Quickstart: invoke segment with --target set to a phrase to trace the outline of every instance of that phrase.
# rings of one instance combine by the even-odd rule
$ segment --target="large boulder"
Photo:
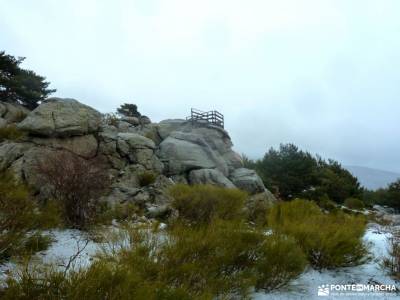
[[[40,146],[44,146],[48,148],[59,150],[66,150],[84,158],[91,158],[97,155],[98,143],[95,137],[91,134],[89,135],[79,136],[75,136],[67,138],[50,138],[36,137],[32,137],[28,139],[29,142]]]
[[[183,174],[195,169],[217,169],[225,175],[228,175],[228,167],[225,161],[219,153],[213,150],[211,146],[206,141],[203,136],[198,134],[175,131],[160,144],[157,154],[166,167],[166,171],[168,175],[176,175]]]
[[[46,158],[45,153],[47,154],[51,151],[56,151],[45,147],[35,145],[31,143],[19,143],[11,142],[9,143],[4,143],[0,145],[0,172],[6,170],[11,170],[19,181],[20,180],[26,183],[34,189],[38,191],[41,187],[37,180],[37,164],[39,160],[45,161]]]
[[[120,156],[120,154],[117,149],[117,141],[118,131],[116,127],[110,126],[104,126],[98,136],[99,140],[99,146],[98,150],[99,154],[105,156],[109,163],[112,168],[119,170],[123,169],[127,163],[126,159]]]
[[[235,169],[242,168],[243,166],[243,161],[241,156],[237,153],[232,150],[227,150],[223,155],[223,157],[227,164],[229,169],[229,172],[232,173]]]
[[[133,132],[143,136],[150,139],[157,145],[159,145],[162,140],[162,139],[159,134],[158,130],[158,126],[159,125],[151,123],[153,124],[140,125],[130,129],[129,132]]]
[[[0,128],[3,128],[7,126],[8,124],[8,123],[5,119],[0,117]]]
[[[235,186],[241,189],[246,191],[250,194],[252,195],[265,192],[265,187],[261,179],[254,170],[252,170],[244,168],[239,168],[235,170],[234,170],[230,176],[229,179],[232,181]]]
[[[117,150],[121,156],[128,158],[131,163],[143,165],[147,169],[152,169],[161,172],[163,168],[162,164],[154,154],[155,147],[155,143],[150,139],[138,134],[134,133],[117,133]]]
[[[37,166],[38,161],[45,161],[44,153],[48,154],[53,151],[43,147],[37,147],[30,144],[25,144],[26,148],[22,156],[13,162],[10,168],[16,176],[17,179],[21,179],[34,189],[37,191],[43,190],[40,181],[38,181]]]
[[[8,143],[4,143],[0,144],[0,172],[5,170],[11,166],[13,162],[22,157],[29,147],[29,145],[21,143],[10,142]]]
[[[21,121],[28,115],[30,111],[26,108],[18,104],[13,103],[1,102],[0,103],[0,117],[4,119],[7,123],[17,123]]]
[[[227,176],[237,168],[244,167],[240,156],[232,150],[232,143],[228,133],[222,128],[206,124],[194,124],[184,120],[177,119],[175,120],[169,120],[161,121],[158,125],[158,134],[163,141],[160,144],[157,154],[167,167],[166,169],[169,175],[184,174],[197,169],[217,169]]]
[[[129,151],[129,149],[149,149],[154,150],[155,148],[155,143],[150,139],[138,134],[134,133],[118,133],[117,138],[118,136],[118,142],[120,143],[124,143],[125,145],[120,147],[126,147],[125,151]]]
[[[267,204],[271,204],[276,203],[277,200],[275,196],[267,189],[266,188],[263,192],[252,195],[250,195],[249,199],[249,203],[262,202]]]
[[[116,128],[112,126],[103,126],[101,131],[98,136],[99,140],[99,154],[104,155],[108,160],[112,168],[121,170],[128,164],[138,164],[142,165],[147,169],[152,170],[158,173],[162,172],[163,165],[154,153],[156,146],[154,141],[136,132],[121,132]]]
[[[72,99],[50,98],[44,102],[29,114],[18,126],[21,129],[33,135],[52,137],[66,137],[90,134],[98,131],[101,123],[101,114],[92,108],[81,103],[76,100]]]
[[[182,119],[166,119],[168,120],[164,120],[159,123],[158,124],[158,133],[161,138],[162,139],[166,139],[172,132],[177,130],[183,126],[185,123],[186,125],[186,121]]]
[[[192,170],[189,174],[189,180],[190,184],[209,184],[216,185],[228,188],[235,188],[234,184],[227,178],[225,177],[223,173],[218,170],[214,169],[200,169],[198,170]]]

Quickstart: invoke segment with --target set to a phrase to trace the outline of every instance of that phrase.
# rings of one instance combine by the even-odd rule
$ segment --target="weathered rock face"
[[[229,167],[232,163],[224,158],[234,155],[231,149],[232,144],[228,135],[225,131],[216,127],[197,128],[186,122],[168,135],[160,144],[157,154],[166,167],[167,174],[174,175],[185,173],[197,169],[217,169],[226,176],[229,174]]]
[[[100,157],[102,161],[106,161],[112,181],[111,192],[105,199],[110,202],[132,202],[142,207],[149,217],[168,213],[170,199],[166,190],[170,185],[177,183],[200,184],[211,184],[231,188],[239,188],[247,191],[256,202],[262,201],[271,202],[276,198],[265,188],[261,179],[255,172],[244,168],[240,155],[233,151],[230,137],[224,129],[206,124],[193,124],[184,120],[176,119],[153,124],[148,117],[115,119],[108,121],[97,111],[72,99],[51,98],[29,113],[27,117],[16,126],[28,133],[22,140],[13,142],[7,141],[0,144],[0,171],[7,169],[13,170],[19,178],[34,186],[36,185],[35,163],[49,152],[68,151],[88,160]],[[154,172],[156,180],[147,186],[140,186],[139,178],[143,172]],[[0,117],[11,111],[9,107],[2,104],[0,108]]]
[[[8,104],[4,102],[1,102],[0,105],[0,116],[3,117],[7,111],[6,105]]]
[[[221,186],[228,188],[235,188],[235,186],[229,179],[225,177],[223,173],[216,169],[201,169],[197,170],[192,170],[189,174],[189,180],[190,184],[209,184]]]
[[[97,155],[98,147],[98,143],[96,138],[92,134],[81,136],[75,136],[68,138],[54,138],[32,137],[27,141],[35,145],[44,147],[56,150],[66,150],[87,159],[95,157]]]
[[[17,179],[25,182],[30,186],[38,191],[42,188],[39,184],[38,185],[36,168],[38,160],[45,160],[44,153],[49,153],[49,151],[57,151],[52,149],[40,146],[37,146],[31,143],[25,142],[11,142],[9,143],[4,143],[0,144],[0,172],[7,170],[11,170],[15,174]]]
[[[134,126],[136,126],[140,124],[139,118],[135,117],[130,117],[126,116],[121,118],[121,121],[128,123]]]
[[[166,173],[169,175],[173,175],[184,174],[192,170],[201,169],[206,169],[219,168],[225,175],[227,172],[227,168],[226,163],[222,160],[218,154],[212,151],[199,135],[197,141],[191,140],[190,134],[174,133],[163,141],[160,145],[157,154],[166,167]]]
[[[265,187],[261,179],[254,170],[252,170],[244,168],[239,168],[235,170],[234,170],[230,176],[231,177],[229,177],[235,186],[243,190],[244,190],[253,195],[254,194],[260,193],[265,191]]]
[[[50,98],[30,113],[27,118],[20,123],[18,127],[23,130],[33,135],[37,135],[51,137],[66,137],[90,134],[98,131],[101,123],[101,114],[92,108],[85,105],[73,99]]]
[[[38,161],[45,161],[44,153],[48,154],[50,152],[57,151],[55,150],[51,150],[47,148],[43,147],[37,147],[30,144],[24,144],[26,148],[22,155],[17,160],[12,163],[11,168],[16,176],[27,183],[29,186],[34,187],[37,191],[41,191],[42,187],[38,181],[37,166]]]
[[[8,123],[5,119],[0,117],[0,128],[2,128],[6,127]]]
[[[186,123],[186,121],[182,119],[167,119],[169,120],[164,120],[159,123],[158,124],[158,133],[162,140],[166,139],[171,133],[172,132],[177,130],[181,127]]]
[[[128,158],[131,163],[135,163],[143,165],[147,169],[153,169],[160,173],[163,167],[161,163],[154,154],[154,151],[156,147],[153,141],[145,137],[135,133],[117,133],[117,151],[123,156]]]
[[[27,114],[29,114],[30,111],[26,108],[20,105],[11,103],[0,102],[0,118],[8,124],[9,123],[14,123],[19,122],[25,118]]]
[[[228,134],[224,129],[206,124],[198,125],[182,120],[178,119],[176,120],[167,120],[163,121],[158,124],[158,135],[163,139],[158,147],[156,154],[164,164],[164,171],[166,175],[171,177],[178,182],[185,182],[186,180],[191,184],[212,184],[231,188],[236,187],[246,191],[251,195],[254,200],[261,201],[272,202],[276,200],[274,196],[266,189],[261,179],[255,171],[244,168],[241,156],[232,150],[232,143]]]
[[[23,156],[26,150],[29,149],[29,146],[25,144],[21,143],[9,142],[11,143],[4,143],[0,144],[0,171],[3,171],[9,168],[12,164],[14,162],[18,159]]]

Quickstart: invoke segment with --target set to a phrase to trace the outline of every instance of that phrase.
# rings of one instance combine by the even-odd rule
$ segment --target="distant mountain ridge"
[[[374,190],[387,187],[387,185],[395,181],[400,178],[400,173],[398,173],[382,170],[365,167],[359,166],[345,166],[345,168],[349,170],[355,177],[357,177],[361,184],[365,187],[369,189]]]

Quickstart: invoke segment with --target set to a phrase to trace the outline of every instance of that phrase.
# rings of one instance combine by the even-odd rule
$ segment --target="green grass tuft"
[[[139,186],[144,187],[150,185],[154,183],[157,177],[156,174],[150,171],[145,171],[139,174],[138,175]]]
[[[362,216],[352,216],[339,211],[325,215],[314,202],[297,199],[293,201],[279,204],[272,208],[268,216],[268,223],[274,231],[294,238],[305,253],[311,265],[317,269],[332,268],[355,265],[362,262],[367,252],[362,241],[362,237],[365,231],[366,225],[366,219]]]

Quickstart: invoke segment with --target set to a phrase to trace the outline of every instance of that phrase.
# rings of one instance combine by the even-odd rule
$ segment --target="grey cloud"
[[[142,112],[157,120],[186,116],[191,107],[219,110],[225,114],[227,127],[233,138],[237,151],[246,153],[253,158],[261,157],[268,147],[284,142],[293,142],[312,152],[337,159],[348,165],[361,165],[400,172],[400,144],[396,137],[399,128],[400,60],[399,17],[400,2],[393,0],[322,1],[318,0],[246,1],[189,1],[185,0],[101,1],[0,0],[0,47],[13,55],[28,56],[24,66],[46,76],[58,90],[57,95],[76,98],[104,112],[113,111],[122,101],[135,101]]]

